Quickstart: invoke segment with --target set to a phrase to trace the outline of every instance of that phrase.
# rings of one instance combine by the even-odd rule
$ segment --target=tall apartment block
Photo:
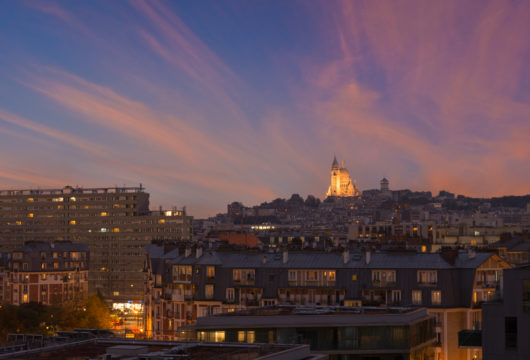
[[[24,241],[56,241],[67,240],[88,245],[90,252],[89,277],[89,293],[99,292],[108,300],[116,303],[143,300],[143,271],[145,256],[145,247],[153,240],[190,240],[192,233],[192,217],[186,216],[185,209],[149,211],[149,195],[141,185],[137,187],[91,188],[76,188],[68,186],[61,189],[0,190],[0,251],[9,251],[24,245]]]

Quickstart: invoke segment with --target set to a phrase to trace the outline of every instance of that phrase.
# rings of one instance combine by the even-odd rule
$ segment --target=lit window
[[[215,267],[213,266],[208,266],[207,269],[207,277],[211,279],[215,277]]]
[[[73,225],[77,224],[76,223],[76,221],[74,220],[70,220],[70,224]]]
[[[107,229],[105,228],[101,228],[101,230],[99,231],[103,232],[107,232]]]
[[[214,336],[215,336],[214,341],[215,342],[224,342],[225,340],[225,331],[215,331]]]
[[[70,201],[71,201],[75,202],[76,200],[76,198],[74,197],[70,197]]]
[[[34,216],[34,214],[33,213],[29,213],[28,216],[29,218],[33,218]]]
[[[238,331],[238,342],[245,342],[245,331]]]
[[[328,276],[328,280],[331,281],[335,281],[336,279],[336,272],[334,271],[329,271]]]
[[[55,202],[62,202],[64,200],[63,197],[56,197],[58,198],[53,198],[52,201]]]
[[[166,223],[165,222],[165,219],[159,219],[159,223],[162,224]]]
[[[120,232],[120,229],[118,228],[114,228],[113,227],[112,232]]]
[[[352,281],[357,281],[357,274],[353,274],[352,277]]]
[[[170,210],[166,211],[165,212],[165,216],[172,216],[172,211]]]
[[[114,291],[113,294],[113,296],[119,296],[119,291]]]
[[[54,262],[53,265],[54,269],[58,269],[59,265],[58,262]]]
[[[113,204],[114,209],[115,208],[119,208],[119,204],[115,204],[117,203]]]
[[[23,296],[23,302],[26,303],[28,302],[28,296],[29,295],[25,294]]]
[[[107,212],[101,212],[100,215],[103,216],[107,216]]]
[[[431,296],[431,300],[433,305],[441,305],[441,291],[432,291]]]
[[[205,297],[209,299],[213,297],[214,291],[214,286],[210,284],[205,286]]]
[[[16,221],[16,225],[22,225],[22,221]]]
[[[41,276],[42,280],[46,280],[46,273],[42,273]],[[44,270],[44,267],[43,268]]]
[[[44,263],[41,263],[41,269],[45,269],[46,267],[46,263],[42,262]]]
[[[233,270],[233,281],[239,282],[241,278],[240,275],[240,271],[238,270]]]
[[[26,200],[29,202],[33,202],[34,200],[35,199],[31,197]]]

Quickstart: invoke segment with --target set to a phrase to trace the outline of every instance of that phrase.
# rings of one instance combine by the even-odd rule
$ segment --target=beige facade
[[[143,187],[87,188],[75,188],[67,186],[61,189],[50,189],[6,190],[0,191],[0,237],[1,251],[11,250],[29,240],[53,241],[64,240],[87,244],[91,253],[91,258],[89,275],[90,293],[99,292],[109,300],[114,301],[143,300],[143,269],[145,254],[145,245],[156,239],[187,240],[191,239],[192,217],[186,215],[185,211],[176,209],[153,211],[149,211],[149,195]]]

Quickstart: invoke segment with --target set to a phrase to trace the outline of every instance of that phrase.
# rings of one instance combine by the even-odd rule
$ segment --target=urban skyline
[[[530,44],[524,35],[530,31],[530,5],[525,2],[493,1],[445,2],[434,5],[421,2],[393,3],[271,1],[257,4],[242,2],[168,2],[72,3],[60,2],[2,2],[0,14],[0,121],[1,149],[5,155],[0,161],[1,188],[135,185],[142,182],[152,194],[152,206],[187,206],[189,213],[197,217],[213,216],[233,200],[254,204],[295,193],[323,197],[329,184],[329,163],[334,153],[345,161],[361,190],[378,187],[379,180],[386,176],[394,188],[437,191],[442,190],[478,197],[528,194],[529,156]]]

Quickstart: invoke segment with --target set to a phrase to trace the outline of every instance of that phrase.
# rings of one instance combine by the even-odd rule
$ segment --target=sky
[[[0,1],[0,189],[60,188],[66,185],[90,187],[144,186],[151,195],[151,207],[185,206],[189,214],[199,218],[225,211],[228,203],[239,200],[248,206],[297,193],[304,197],[310,194],[323,198],[329,185],[331,163],[335,154],[346,166],[361,190],[377,188],[383,176],[389,179],[391,189],[444,190],[476,197],[530,194],[530,2],[520,0],[372,1],[296,0],[214,1]]]

